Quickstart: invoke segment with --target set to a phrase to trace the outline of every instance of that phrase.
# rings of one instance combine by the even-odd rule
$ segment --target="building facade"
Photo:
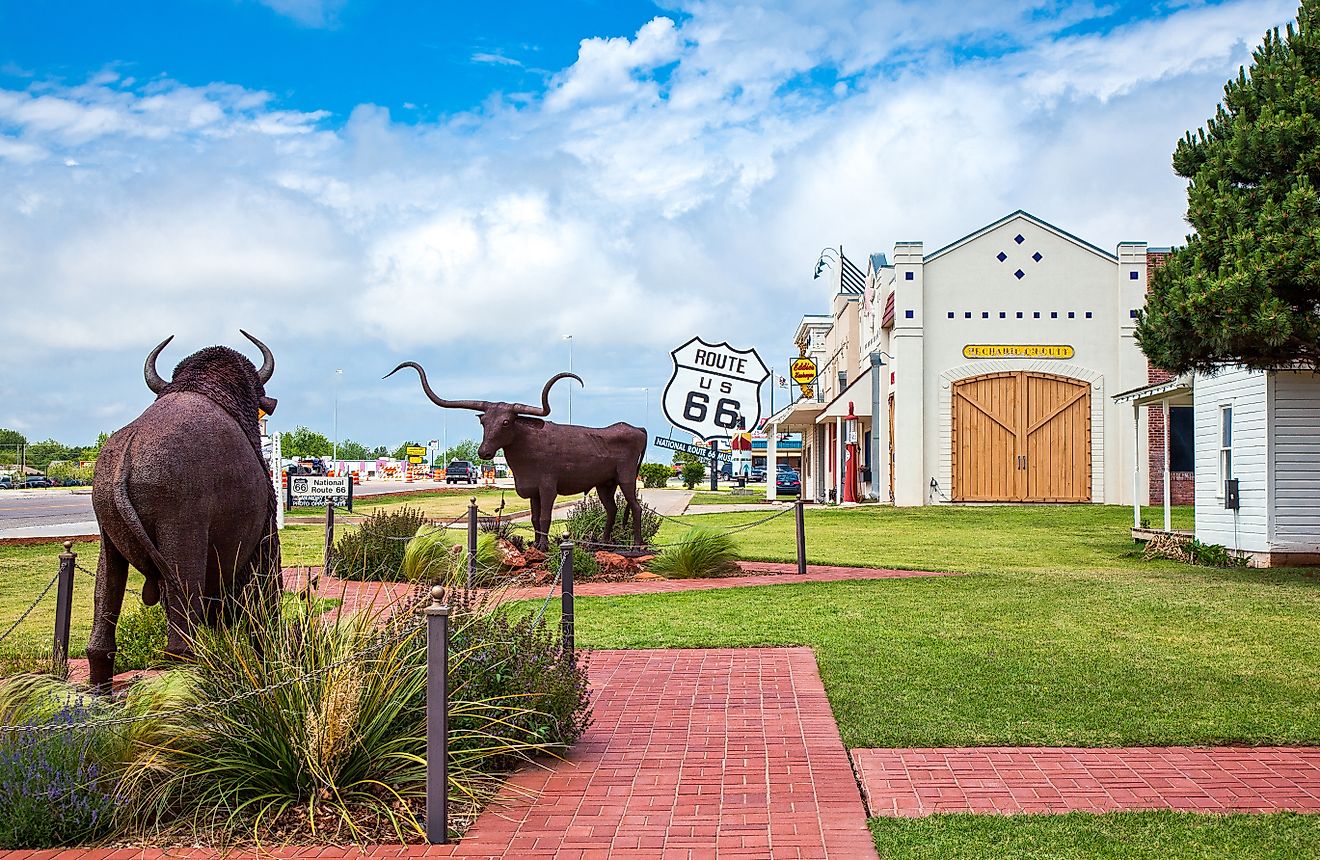
[[[814,391],[771,417],[771,427],[803,433],[803,494],[818,501],[870,498],[905,506],[959,502],[1131,502],[1137,460],[1129,408],[1114,403],[1111,395],[1148,383],[1148,365],[1133,336],[1147,286],[1147,246],[1139,242],[1122,242],[1112,254],[1020,210],[928,254],[922,242],[897,242],[891,255],[870,255],[864,272],[840,252],[829,315],[803,317],[795,338],[800,351],[816,359],[819,373]]]

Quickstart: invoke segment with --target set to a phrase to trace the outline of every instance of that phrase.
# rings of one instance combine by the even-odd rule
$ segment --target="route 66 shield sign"
[[[741,429],[755,428],[761,417],[759,388],[770,372],[755,350],[739,350],[724,342],[712,344],[695,337],[671,352],[675,368],[661,399],[665,416],[674,426],[687,431],[708,442],[718,439],[728,439]]]

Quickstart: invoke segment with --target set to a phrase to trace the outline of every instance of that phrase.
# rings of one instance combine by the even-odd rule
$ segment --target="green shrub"
[[[571,508],[566,516],[565,529],[569,538],[577,542],[631,547],[633,543],[632,514],[621,492],[615,496],[617,514],[611,535],[603,535],[606,515],[603,505],[595,494],[589,494]],[[641,501],[642,519],[642,544],[650,543],[659,529],[661,522],[660,517],[653,508]]]
[[[705,479],[706,475],[706,469],[703,463],[693,462],[683,465],[681,473],[681,478],[684,484],[687,489],[694,489],[698,483]]]
[[[673,473],[672,467],[658,463],[643,463],[639,470],[639,474],[646,488],[664,488]]]
[[[404,506],[399,508],[376,510],[357,528],[343,535],[335,544],[331,574],[342,579],[384,581],[399,581],[405,579],[402,570],[407,544],[428,521],[426,516],[421,510]]]
[[[151,606],[142,605],[130,612],[120,616],[116,629],[115,671],[120,672],[152,668],[166,663],[165,649],[167,634],[167,621],[163,607],[158,604]]]
[[[528,614],[512,617],[507,612],[477,615],[455,632],[451,643],[457,657],[451,670],[451,686],[454,697],[475,702],[509,700],[519,702],[522,708],[503,717],[520,736],[530,737],[552,749],[566,748],[578,740],[590,724],[590,706],[585,660],[564,655],[557,626]],[[482,715],[472,713],[450,722],[458,739],[450,748],[460,753],[471,743],[482,743]],[[504,768],[517,765],[517,758],[498,757],[492,762]]]
[[[573,551],[573,566],[575,579],[591,577],[599,572],[599,565],[593,553],[589,551],[579,544],[575,544]],[[562,558],[562,552],[558,546],[552,542],[550,552],[547,559],[547,566],[554,574],[559,574]]]
[[[677,545],[667,547],[648,564],[650,570],[670,578],[697,578],[735,575],[739,573],[737,545],[733,538],[725,533],[698,527],[690,530]]]

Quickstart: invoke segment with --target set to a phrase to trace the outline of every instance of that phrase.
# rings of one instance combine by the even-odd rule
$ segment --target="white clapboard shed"
[[[1195,538],[1204,543],[1221,545],[1245,555],[1254,566],[1307,565],[1320,563],[1320,374],[1289,370],[1259,371],[1231,367],[1213,375],[1199,374],[1117,395],[1114,401],[1133,405],[1134,422],[1143,406],[1192,402],[1194,409],[1195,485]],[[1159,530],[1141,529],[1139,506],[1134,506],[1134,535],[1142,537]],[[1171,529],[1166,491],[1163,532]]]

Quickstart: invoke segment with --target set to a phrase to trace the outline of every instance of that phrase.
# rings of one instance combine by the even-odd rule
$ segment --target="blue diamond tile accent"
[[[1075,318],[1075,312],[1068,312],[1068,318],[1071,319]]]
[[[1053,319],[1057,319],[1058,317],[1058,312],[1051,312],[1051,318]]]
[[[1088,319],[1092,319],[1093,317],[1093,312],[1087,311],[1084,316]]]
[[[966,319],[970,319],[972,316],[971,312],[965,312],[964,317]]]
[[[987,312],[982,312],[982,318],[984,319],[988,319],[989,317],[989,313]]]
[[[1138,317],[1138,311],[1135,309],[1131,309],[1130,312],[1130,318],[1134,319]]]
[[[909,281],[914,280],[914,273],[910,271],[905,272],[905,280]]]
[[[1021,319],[1025,316],[1023,312],[1016,312],[1016,317],[1017,319]]]
[[[1025,240],[1025,239],[1020,233],[1014,237],[1014,241],[1018,244],[1022,244]]]
[[[1033,318],[1038,319],[1042,316],[1040,312],[1033,312]]]
[[[1130,280],[1139,280],[1139,273],[1136,271],[1131,271],[1129,275]]]
[[[1007,315],[1006,314],[1005,312],[999,312],[999,318],[1001,319],[1005,319]]]
[[[910,319],[914,318],[914,310],[906,310],[905,314],[905,318]]]
[[[1020,280],[1025,277],[1025,273],[1020,269],[1019,269],[1014,272],[1015,277]]]
[[[1044,258],[1039,252],[1035,252],[1032,256],[1033,260],[1038,263]]]
[[[997,254],[997,258],[1001,263],[1007,260],[1007,255],[1002,251]]]
[[[951,311],[949,312],[948,313],[948,318],[950,319],[954,319],[955,317],[955,313]]]

